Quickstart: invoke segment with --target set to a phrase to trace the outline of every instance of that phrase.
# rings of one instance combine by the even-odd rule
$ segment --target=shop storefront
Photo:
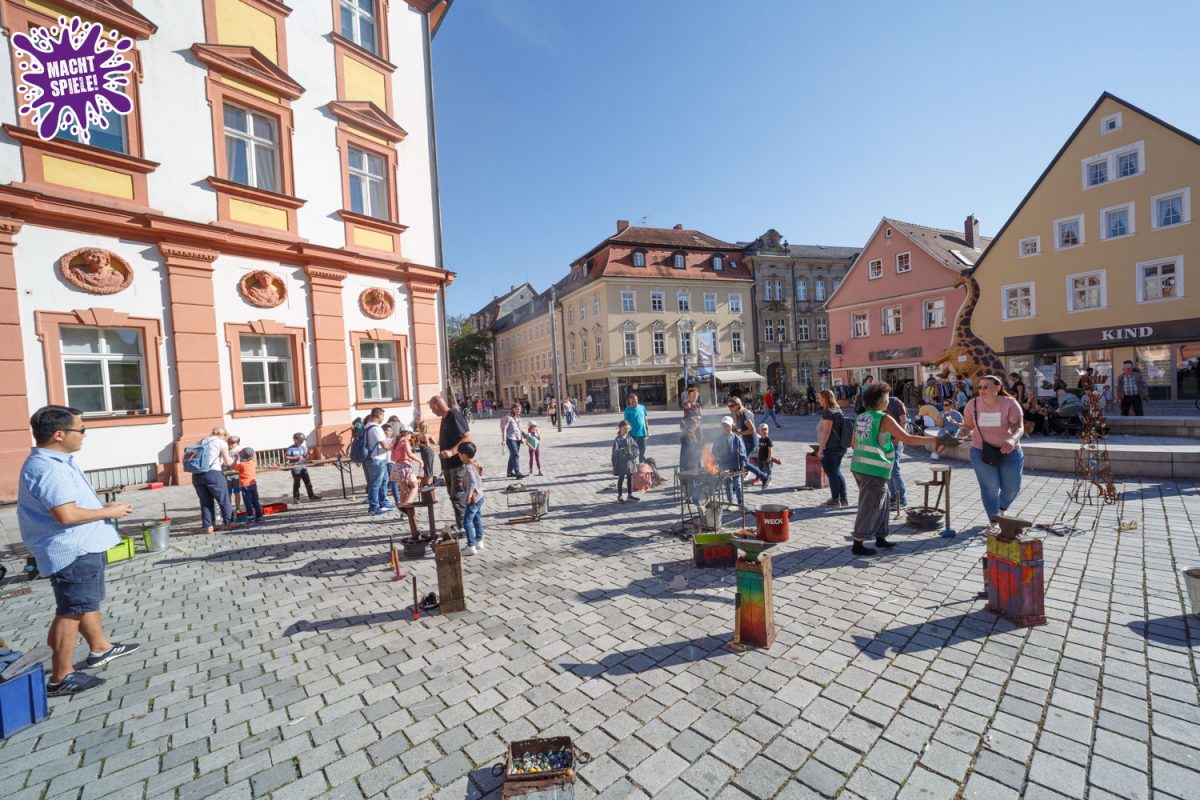
[[[893,387],[899,387],[906,381],[912,381],[922,385],[928,376],[938,374],[938,370],[923,366],[919,360],[922,356],[922,348],[916,347],[881,351],[873,351],[868,354],[871,366],[844,368],[835,371],[834,385],[861,385],[868,375],[876,379],[885,381]]]
[[[618,396],[623,404],[630,391],[637,393],[640,404],[647,406],[666,406],[668,402],[667,389],[667,376],[659,375],[620,376],[617,381],[618,391]]]
[[[1196,339],[1200,330],[1200,319],[1189,319],[1118,328],[1100,328],[1005,338],[1004,343],[1006,369],[1021,375],[1031,393],[1036,390],[1039,396],[1052,396],[1055,379],[1059,377],[1072,389],[1077,387],[1082,374],[1090,367],[1097,383],[1110,382],[1114,374],[1120,374],[1122,361],[1131,360],[1141,370],[1149,387],[1151,400],[1178,401],[1200,398],[1200,342]]]
[[[582,398],[585,398],[590,395],[592,399],[592,410],[602,412],[612,410],[610,401],[609,390],[609,382],[607,378],[588,379],[585,384],[586,390]]]

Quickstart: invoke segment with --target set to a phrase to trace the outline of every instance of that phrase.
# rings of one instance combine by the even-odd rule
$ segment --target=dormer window
[[[712,259],[712,267],[714,271],[723,271],[723,260],[721,256],[714,256]]]
[[[891,238],[893,234],[893,232],[891,228],[890,227],[885,229],[885,238]]]
[[[730,258],[728,261],[728,266],[731,270],[737,268],[737,260]]]
[[[633,266],[641,268],[646,266],[646,256],[645,251],[634,251],[632,255],[632,260]]]
[[[672,266],[676,269],[683,269],[686,267],[685,254],[678,252],[672,256]]]

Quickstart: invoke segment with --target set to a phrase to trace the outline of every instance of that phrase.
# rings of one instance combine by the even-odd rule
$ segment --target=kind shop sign
[[[132,41],[115,31],[106,32],[99,23],[82,21],[77,17],[59,17],[57,26],[32,28],[28,34],[14,33],[11,40],[21,79],[18,89],[21,116],[32,115],[32,123],[41,139],[50,140],[60,131],[67,131],[84,143],[89,143],[91,126],[106,129],[109,123],[105,115],[110,112],[125,116],[132,111],[132,103],[124,92],[133,66],[123,54],[132,48]]]

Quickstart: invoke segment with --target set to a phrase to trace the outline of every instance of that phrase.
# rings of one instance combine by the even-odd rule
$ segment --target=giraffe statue
[[[974,381],[982,375],[993,375],[1000,378],[1003,383],[1007,384],[1003,363],[992,348],[971,331],[971,316],[980,294],[978,283],[971,275],[964,273],[955,281],[954,288],[964,288],[967,295],[956,316],[951,342],[947,349],[933,359],[922,362],[924,366],[932,368],[942,366],[944,374],[962,374]]]

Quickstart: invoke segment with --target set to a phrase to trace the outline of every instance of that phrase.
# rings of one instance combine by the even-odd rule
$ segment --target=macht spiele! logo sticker
[[[28,34],[14,33],[11,38],[21,77],[18,89],[21,115],[32,115],[32,123],[43,140],[52,139],[60,131],[67,131],[86,144],[90,141],[89,129],[93,126],[106,129],[109,123],[105,115],[108,111],[127,116],[132,110],[132,102],[123,90],[128,84],[133,66],[123,54],[132,47],[132,41],[115,31],[106,33],[99,23],[82,21],[77,17],[59,17],[57,26],[32,28]]]

